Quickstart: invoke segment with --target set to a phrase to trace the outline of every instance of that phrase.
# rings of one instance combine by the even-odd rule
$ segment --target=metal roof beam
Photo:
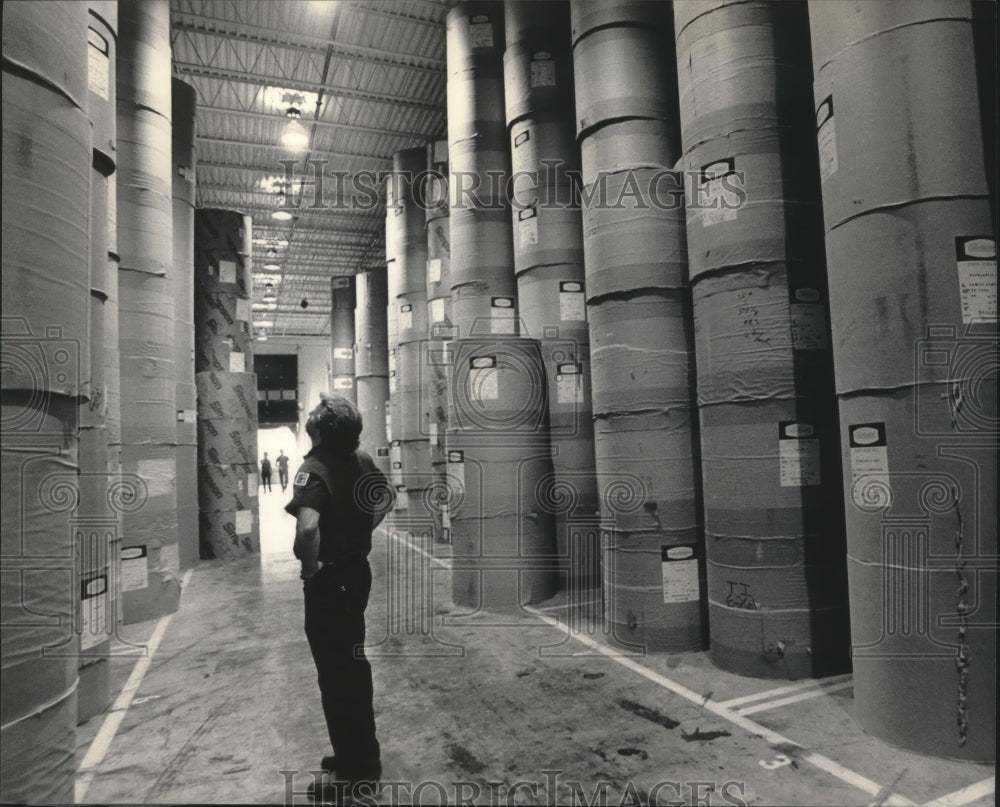
[[[342,123],[310,118],[301,121],[305,124],[334,129],[345,129],[350,131],[392,136],[427,140],[432,139],[436,135],[420,132],[401,130],[372,126]],[[287,121],[284,116],[279,114],[210,106],[198,107],[197,113],[210,113],[238,117],[266,120],[283,124]]]
[[[329,48],[335,56],[346,57],[372,63],[426,72],[441,73],[446,67],[442,60],[413,54],[401,53],[365,46],[353,45],[321,37],[284,31],[197,14],[175,12],[176,19],[172,24],[173,29],[205,35],[245,41],[252,43],[325,54]]]
[[[442,103],[382,93],[373,92],[283,77],[258,75],[243,71],[213,67],[186,62],[174,62],[174,67],[183,74],[205,78],[262,86],[280,86],[325,94],[367,102],[407,106],[439,112],[443,112],[445,108]]]
[[[249,148],[258,148],[271,151],[279,151],[289,155],[290,149],[278,144],[242,141],[203,135],[197,135],[197,142],[221,145],[228,147]],[[319,156],[326,156],[361,159],[380,162],[390,162],[392,157],[386,156],[349,152],[339,152],[313,148],[312,152]],[[292,154],[288,159],[299,159]]]

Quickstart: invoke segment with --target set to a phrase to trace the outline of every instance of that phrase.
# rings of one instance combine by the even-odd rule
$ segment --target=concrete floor
[[[447,550],[379,530],[371,559],[376,578],[367,622],[386,788],[378,799],[383,804],[575,804],[830,805],[933,804],[938,807],[994,804],[994,768],[934,759],[896,749],[865,735],[853,721],[850,676],[792,684],[743,678],[720,671],[701,653],[637,658],[613,649],[556,599],[533,613],[469,615],[451,605]],[[231,563],[202,562],[188,577],[179,612],[168,618],[122,629],[122,638],[141,650],[112,662],[119,697],[111,710],[79,727],[77,802],[81,803],[309,803],[303,794],[322,755],[329,753],[312,662],[302,630],[301,584],[291,550],[295,522],[280,510],[290,495],[276,490],[262,496],[262,556]]]

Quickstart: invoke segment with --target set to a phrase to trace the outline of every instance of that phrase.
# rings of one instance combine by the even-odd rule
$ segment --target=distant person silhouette
[[[288,457],[284,455],[283,450],[279,450],[279,457],[276,458],[275,462],[278,468],[279,481],[281,486],[281,490],[285,492],[288,482]]]
[[[271,481],[272,467],[267,452],[265,452],[261,464],[261,484],[265,492],[271,491]]]

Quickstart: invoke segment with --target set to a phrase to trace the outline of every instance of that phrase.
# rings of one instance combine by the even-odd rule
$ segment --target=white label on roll
[[[571,281],[562,281],[559,285],[560,290],[559,295],[560,321],[586,321],[586,313],[585,295],[582,283]]]
[[[396,509],[403,510],[408,509],[409,500],[408,499],[408,491],[404,485],[396,485]]]
[[[481,368],[471,370],[469,379],[470,389],[470,397],[476,401],[490,401],[499,399],[499,381],[497,367]]]
[[[464,491],[465,485],[465,473],[464,452],[460,451],[448,451],[448,457],[447,472],[450,482],[458,492]]]
[[[815,437],[813,427],[808,424],[796,422],[781,422],[779,426],[779,470],[781,487],[792,487],[813,486],[821,484],[819,440]]]
[[[870,508],[881,502],[888,503],[888,498],[891,494],[885,423],[871,423],[849,426],[849,434],[852,499],[858,507]]]
[[[832,98],[832,94],[824,100],[817,111],[817,135],[820,166],[821,181],[824,182],[837,171],[838,166],[835,125]]]
[[[442,263],[442,258],[434,258],[427,261],[427,266],[428,282],[433,283],[441,283]]]
[[[530,69],[530,87],[535,87],[556,86],[556,76],[555,63],[550,54],[536,54],[531,62]]]
[[[247,476],[247,492],[250,497],[257,497],[258,493],[258,477],[256,473],[249,473]]]
[[[494,48],[494,41],[492,24],[487,20],[484,22],[472,22],[469,27],[470,44],[472,48]]]
[[[441,511],[442,527],[445,532],[445,539],[450,540],[451,519],[450,514],[450,509],[448,503],[445,502],[441,504]]]
[[[235,525],[236,533],[240,535],[248,534],[252,531],[253,521],[253,514],[251,510],[237,510],[235,513]]]
[[[702,211],[702,219],[703,227],[737,219],[736,198],[726,183],[734,184],[736,180],[735,163],[733,157],[704,166],[701,170],[701,184],[698,195],[698,206]]]
[[[791,334],[793,350],[824,350],[828,348],[826,332],[826,321],[824,305],[815,303],[792,303],[790,307],[791,321]]]
[[[413,317],[412,310],[412,305],[408,304],[400,306],[399,321],[399,330],[408,330],[412,328]]]
[[[582,404],[582,376],[577,365],[573,364],[565,364],[558,367],[556,376],[557,386],[557,403],[562,404]]]
[[[150,497],[171,494],[175,491],[176,464],[174,460],[158,459],[147,459],[137,461],[137,473],[145,483]]]
[[[518,212],[518,228],[519,248],[522,249],[538,244],[538,226],[537,211],[533,208],[529,208]]]
[[[142,590],[148,588],[148,555],[146,545],[127,547],[120,550],[120,578],[122,592]]]
[[[996,243],[991,237],[955,237],[962,320],[963,324],[973,324],[996,323],[998,319],[998,282],[996,252]]]
[[[245,355],[242,353],[234,351],[229,355],[229,372],[236,373],[244,373],[246,370]]]
[[[81,579],[80,600],[81,629],[80,640],[81,650],[87,650],[99,644],[108,638],[107,623],[108,575],[104,573],[86,575]]]
[[[90,46],[88,50],[88,89],[104,100],[108,101],[109,69],[109,50],[108,43],[102,35],[91,27],[88,31],[88,39]]]
[[[336,376],[333,381],[333,388],[337,390],[349,390],[353,388],[354,384],[354,379],[350,376]]]
[[[700,591],[697,554],[694,546],[661,546],[662,595],[664,604],[673,604],[691,602],[697,602],[700,598]]]
[[[159,568],[169,570],[173,572],[179,571],[180,562],[179,559],[179,545],[177,542],[164,545],[160,548],[159,559]]]
[[[333,348],[333,358],[339,360],[352,360],[354,357],[353,348],[338,347]]]
[[[389,377],[389,386],[390,392],[395,392],[397,387],[397,378],[395,370],[391,370]]]
[[[438,426],[437,422],[431,421],[428,425],[429,444],[432,446],[438,445]]]
[[[491,333],[496,334],[514,334],[516,322],[514,304],[513,299],[504,297],[494,297],[491,303]]]
[[[441,358],[441,363],[444,365],[449,366],[453,363],[452,345],[451,341],[445,341],[442,343]]]
[[[236,319],[245,322],[250,321],[251,311],[251,304],[249,300],[237,299],[236,304]]]
[[[197,423],[197,415],[196,410],[177,410],[177,422],[189,424]]]
[[[437,299],[431,300],[429,304],[432,323],[440,323],[446,320],[445,298],[437,298]]]
[[[219,262],[219,277],[220,283],[236,283],[236,263],[232,261],[223,260]]]

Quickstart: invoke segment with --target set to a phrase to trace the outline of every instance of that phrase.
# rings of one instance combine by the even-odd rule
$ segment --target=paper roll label
[[[391,370],[389,377],[389,384],[390,392],[395,392],[397,387],[397,381],[396,370]]]
[[[253,513],[249,510],[237,510],[235,513],[235,527],[237,534],[242,535],[252,532],[253,520]]]
[[[427,266],[428,282],[433,283],[441,283],[442,263],[442,258],[434,258],[427,261]]]
[[[700,598],[700,590],[697,553],[695,546],[661,546],[661,571],[663,604],[671,604],[697,602]]]
[[[228,260],[223,260],[219,262],[219,277],[220,283],[236,283],[236,263]]]
[[[560,366],[556,374],[557,390],[557,403],[562,404],[582,404],[582,376],[576,366]]]
[[[240,321],[247,322],[250,320],[251,312],[251,305],[249,300],[237,299],[236,302],[236,307],[235,318]]]
[[[561,321],[586,321],[586,311],[585,294],[581,283],[571,282],[560,282],[559,302]]]
[[[823,304],[811,303],[791,303],[790,307],[791,321],[791,336],[793,350],[824,350],[828,348],[825,311]]]
[[[429,304],[432,323],[440,323],[446,320],[445,298],[436,298],[438,299],[431,300]]]
[[[530,86],[533,88],[537,87],[556,86],[556,73],[554,60],[550,58],[542,58],[540,59],[533,59],[530,66]]]
[[[497,368],[493,367],[477,368],[471,370],[469,379],[470,391],[470,399],[477,401],[491,401],[499,399],[499,381]]]
[[[249,473],[247,476],[247,492],[250,497],[257,497],[258,493],[258,477],[256,473]]]
[[[822,103],[817,111],[817,134],[821,181],[824,182],[836,172],[838,168],[835,125],[833,109],[832,96],[828,96]]]
[[[429,443],[432,447],[438,445],[438,426],[437,422],[431,421],[428,425],[428,431]]]
[[[137,467],[137,473],[145,482],[149,497],[171,494],[175,491],[176,471],[176,464],[175,460],[153,459],[138,460]]]
[[[87,650],[96,646],[108,638],[107,625],[108,574],[103,572],[85,575],[81,580],[80,601],[80,622],[81,626],[80,643],[81,650]]]
[[[146,545],[127,547],[120,550],[120,579],[122,592],[142,590],[148,588],[148,555]]]
[[[821,485],[819,440],[815,438],[813,428],[808,424],[793,422],[781,422],[779,426],[779,474],[781,487],[797,487]]]
[[[885,423],[871,423],[849,426],[850,461],[852,482],[851,490],[854,503],[861,508],[870,507],[877,502],[886,501],[891,492]]]
[[[734,158],[729,158],[702,167],[700,180],[701,184],[698,195],[698,205],[701,209],[703,227],[737,219],[737,211],[734,205],[735,199],[726,185],[727,179],[731,184],[736,178]]]
[[[484,22],[472,22],[469,27],[470,45],[474,48],[494,48],[493,26],[488,20]]]
[[[350,376],[336,376],[333,381],[333,388],[336,390],[349,390],[353,388],[354,384],[354,379]]]
[[[91,27],[88,31],[88,41],[90,46],[88,50],[88,89],[104,100],[108,101],[109,75],[109,50],[108,43],[102,35]]]
[[[998,281],[995,240],[987,236],[974,236],[970,237],[955,237],[962,320],[963,324],[992,324],[998,321]]]
[[[193,424],[197,422],[197,410],[177,410],[177,421],[186,424]]]
[[[352,360],[354,357],[353,348],[338,347],[333,348],[333,358],[339,360]]]
[[[519,248],[522,249],[538,244],[538,220],[536,212],[533,207],[519,212],[518,228],[519,244]]]
[[[451,484],[455,485],[458,491],[464,491],[465,485],[465,473],[464,452],[460,451],[449,451],[448,456],[447,473],[450,479]]]
[[[402,485],[397,485],[396,490],[396,509],[403,510],[408,509],[409,502],[407,489]]]
[[[245,356],[243,353],[237,352],[231,352],[229,358],[229,372],[236,373],[243,373],[246,371]]]
[[[413,316],[412,315],[412,305],[405,305],[400,307],[399,320],[399,330],[407,330],[412,329]]]
[[[491,333],[496,334],[514,334],[516,322],[514,304],[512,298],[493,298],[491,309]]]

